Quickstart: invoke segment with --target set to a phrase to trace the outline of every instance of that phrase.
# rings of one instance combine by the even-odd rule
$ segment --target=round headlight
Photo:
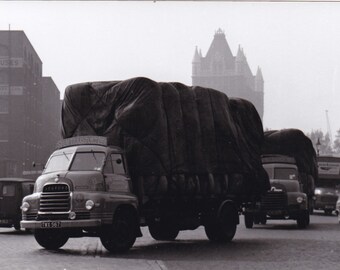
[[[320,189],[315,189],[314,194],[316,195],[320,195],[322,193]]]
[[[31,205],[27,202],[23,202],[22,207],[21,205],[21,209],[23,212],[27,212],[29,210],[30,206]]]
[[[89,210],[93,209],[94,205],[95,205],[93,201],[91,200],[87,200],[85,204],[85,208],[88,210]]]
[[[303,202],[303,198],[299,196],[299,197],[296,198],[296,200],[298,203],[302,203]]]

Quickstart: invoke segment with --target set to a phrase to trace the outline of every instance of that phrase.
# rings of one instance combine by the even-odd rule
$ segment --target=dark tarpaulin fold
[[[62,109],[62,134],[63,138],[86,135],[93,135],[104,136],[116,145],[122,147],[126,152],[129,170],[134,181],[143,177],[144,183],[148,183],[147,188],[153,192],[159,192],[158,187],[164,192],[167,188],[166,179],[183,193],[208,192],[220,192],[228,187],[228,180],[240,179],[239,175],[247,175],[245,184],[251,188],[250,192],[262,193],[266,187],[263,180],[258,178],[262,173],[258,148],[263,137],[262,123],[256,111],[250,102],[229,101],[228,97],[222,93],[212,89],[200,87],[190,87],[177,82],[167,83],[159,83],[143,77],[120,81],[83,83],[72,85],[66,88]],[[262,182],[261,189],[257,183]]]

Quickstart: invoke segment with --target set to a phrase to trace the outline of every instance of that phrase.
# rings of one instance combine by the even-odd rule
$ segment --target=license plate
[[[334,209],[334,206],[330,205],[326,205],[325,208],[326,209]]]
[[[60,228],[61,226],[61,222],[59,221],[50,221],[46,222],[42,222],[41,224],[41,228]]]

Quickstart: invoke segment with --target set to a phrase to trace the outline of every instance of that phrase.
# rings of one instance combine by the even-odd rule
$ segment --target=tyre
[[[171,241],[175,240],[179,233],[179,229],[174,225],[168,223],[168,224],[163,223],[159,222],[154,222],[150,223],[148,228],[149,228],[150,235],[156,240],[165,241]]]
[[[312,215],[314,212],[314,201],[311,199],[309,199],[308,202],[308,206],[310,215]]]
[[[215,242],[230,242],[235,235],[238,221],[236,217],[237,217],[238,213],[233,204],[229,203],[224,205],[220,212],[219,216],[214,218],[213,220],[205,224],[205,232],[209,240]]]
[[[304,211],[298,216],[297,221],[298,228],[302,229],[306,228],[309,224],[310,222],[310,218],[309,211],[307,210],[305,211]]]
[[[101,232],[100,239],[102,244],[108,251],[113,253],[120,252],[124,252],[130,249],[133,245],[136,240],[136,233],[138,224],[135,215],[130,211],[120,211],[114,216],[112,225],[108,225],[103,227]]]
[[[251,228],[252,228],[254,223],[255,217],[254,218],[253,214],[249,213],[245,213],[244,216],[244,220],[246,228],[250,229]],[[259,220],[257,216],[256,219],[258,223],[257,224],[259,223]]]
[[[68,241],[69,237],[65,232],[66,231],[55,229],[36,229],[34,232],[34,236],[39,245],[40,245],[46,249],[51,250],[56,250],[63,246],[67,241]]]
[[[266,225],[267,221],[267,217],[266,214],[261,214],[259,220],[260,220],[260,224],[265,225]]]

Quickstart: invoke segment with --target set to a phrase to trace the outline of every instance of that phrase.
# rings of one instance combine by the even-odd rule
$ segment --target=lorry
[[[257,224],[266,224],[267,219],[291,219],[296,220],[299,228],[306,228],[309,224],[310,219],[309,214],[307,195],[303,192],[301,180],[299,178],[298,170],[295,159],[292,157],[281,155],[264,155],[262,158],[263,166],[268,174],[270,180],[271,188],[258,204],[246,210],[244,216],[245,224],[246,228],[252,228],[254,223]]]
[[[321,155],[317,157],[319,178],[315,185],[316,185],[315,192],[315,209],[324,211],[326,215],[331,215],[334,210],[336,210],[336,205],[340,192],[340,157],[332,155]]]
[[[316,155],[310,139],[305,136],[302,131],[295,129],[287,129],[276,131],[268,131],[264,132],[264,143],[262,147],[262,164],[268,174],[270,180],[271,188],[262,198],[260,202],[254,203],[245,207],[244,216],[246,228],[252,228],[254,224],[266,224],[267,219],[291,219],[296,220],[299,228],[305,228],[309,225],[310,219],[310,213],[312,213],[314,206],[314,190],[315,188],[314,179],[318,179],[316,157]]]
[[[209,88],[187,86],[180,83],[157,83],[147,78],[140,77],[121,81],[79,83],[66,88],[62,109],[62,140],[50,157],[41,176],[37,179],[33,194],[23,198],[21,227],[33,229],[36,241],[45,249],[58,249],[66,243],[69,237],[93,236],[99,237],[104,247],[111,252],[124,252],[132,247],[137,237],[143,236],[140,227],[147,226],[152,237],[157,240],[175,240],[180,231],[191,230],[204,226],[208,239],[215,242],[227,242],[232,240],[235,234],[242,203],[249,200],[255,200],[267,191],[270,183],[260,161],[259,150],[255,154],[249,152],[254,142],[250,143],[251,138],[263,138],[262,122],[255,121],[257,128],[247,137],[240,121],[246,116],[260,119],[254,107],[249,101],[235,100],[231,102],[225,94]],[[256,129],[260,134],[255,137]]]

